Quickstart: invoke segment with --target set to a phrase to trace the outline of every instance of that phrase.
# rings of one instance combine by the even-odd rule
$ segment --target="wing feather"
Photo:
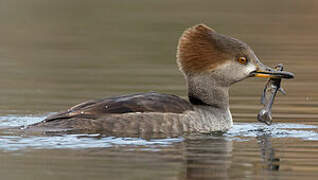
[[[101,99],[99,100],[92,100],[84,102],[73,107],[64,112],[58,113],[50,116],[45,119],[46,122],[59,119],[68,119],[73,117],[98,118],[98,116],[108,114],[116,114],[136,112],[159,112],[166,113],[164,112],[177,113],[182,113],[188,110],[193,110],[193,106],[187,101],[177,96],[168,94],[162,94],[154,92],[148,93],[143,93],[127,95]]]

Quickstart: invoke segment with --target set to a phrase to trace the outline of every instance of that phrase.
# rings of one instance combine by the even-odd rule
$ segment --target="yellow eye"
[[[240,63],[245,65],[245,63],[246,65],[248,61],[246,57],[242,56],[240,57],[236,60]]]

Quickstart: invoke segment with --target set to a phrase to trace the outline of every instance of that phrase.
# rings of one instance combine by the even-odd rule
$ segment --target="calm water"
[[[318,173],[318,78],[317,74],[318,60],[318,2],[311,0],[255,1],[251,0],[235,1],[196,1],[174,0],[148,1],[144,0],[128,1],[41,0],[18,1],[14,0],[0,1],[0,130],[0,174],[2,179],[159,179],[317,179]],[[282,81],[288,96],[278,95],[273,110],[274,123],[271,127],[256,122],[256,116],[261,107],[259,100],[265,83],[265,79],[249,79],[235,85],[231,90],[231,109],[235,123],[231,130],[223,134],[197,135],[175,138],[145,140],[136,138],[114,137],[107,137],[97,134],[81,134],[47,137],[13,134],[4,130],[5,127],[25,125],[40,121],[49,114],[62,110],[85,100],[129,93],[152,91],[176,94],[185,97],[184,81],[175,64],[175,51],[178,38],[185,28],[201,22],[205,23],[218,31],[238,38],[248,43],[264,63],[271,66],[282,62],[287,70],[296,73],[296,79]]]

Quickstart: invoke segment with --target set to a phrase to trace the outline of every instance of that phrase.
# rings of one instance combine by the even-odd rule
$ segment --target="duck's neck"
[[[218,81],[206,75],[198,75],[194,76],[187,76],[188,93],[190,102],[194,105],[194,108],[197,116],[196,116],[194,124],[196,129],[201,132],[222,131],[227,130],[232,127],[233,123],[231,113],[229,107],[229,87],[226,82],[222,81]]]
[[[229,86],[225,83],[221,81],[216,80],[213,78],[207,75],[196,75],[194,76],[188,76],[187,78],[188,94],[190,102],[195,105],[201,105],[210,106],[214,108],[225,110],[229,110]]]

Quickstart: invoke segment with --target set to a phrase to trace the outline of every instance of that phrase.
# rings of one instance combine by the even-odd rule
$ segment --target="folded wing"
[[[91,100],[77,105],[64,112],[54,114],[50,116],[45,119],[46,122],[61,119],[67,119],[75,117],[91,118],[93,119],[97,118],[102,115],[109,114],[119,114],[123,113],[144,112],[180,113],[189,110],[193,110],[193,106],[187,101],[177,96],[173,95],[152,92],[148,93],[143,93],[127,95],[101,99],[99,100]]]

